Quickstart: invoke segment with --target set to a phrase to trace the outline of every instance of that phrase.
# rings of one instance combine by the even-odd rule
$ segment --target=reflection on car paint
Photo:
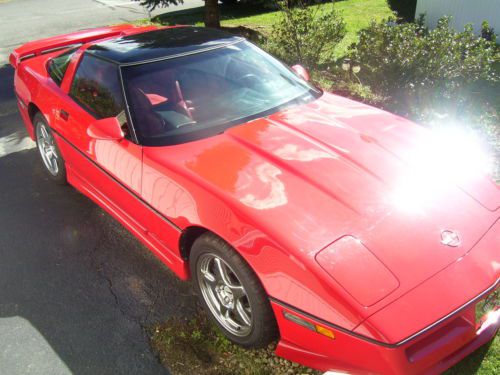
[[[245,194],[245,195],[239,199],[244,204],[250,207],[261,210],[269,209],[284,205],[288,202],[285,189],[285,186],[278,176],[282,173],[280,169],[273,165],[268,163],[263,163],[255,167],[255,174],[259,181],[255,181],[252,185],[262,183],[265,187],[258,190],[262,191],[268,191],[268,193],[262,197],[257,196],[252,193]],[[255,185],[251,187],[254,189]]]
[[[280,148],[275,151],[275,155],[276,155],[285,160],[294,160],[303,162],[307,162],[319,159],[330,158],[337,158],[337,156],[331,153],[315,149],[300,149],[300,146],[293,144],[286,144]]]

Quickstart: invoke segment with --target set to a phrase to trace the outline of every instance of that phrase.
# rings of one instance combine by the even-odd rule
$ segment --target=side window
[[[52,58],[49,62],[47,66],[48,73],[52,80],[59,86],[60,86],[64,77],[66,71],[73,55],[78,48],[73,48],[69,50],[56,57]]]
[[[112,63],[99,59],[88,54],[84,54],[75,74],[70,91],[70,96],[85,109],[98,118],[115,117],[124,110],[124,104],[121,86],[119,78],[118,66]]]

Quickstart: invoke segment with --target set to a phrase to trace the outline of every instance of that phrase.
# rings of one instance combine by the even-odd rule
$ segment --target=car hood
[[[187,153],[179,152],[181,167],[225,199],[237,206],[238,210],[297,256],[314,262],[316,254],[340,237],[348,235],[357,239],[394,274],[399,283],[398,294],[413,287],[461,257],[474,245],[494,222],[500,202],[500,191],[492,181],[470,168],[440,163],[429,148],[432,143],[429,131],[402,118],[369,106],[330,94],[324,94],[321,98],[311,103],[290,109],[229,129],[223,134],[193,143]],[[441,244],[442,230],[453,230],[460,235],[461,245],[454,248]]]

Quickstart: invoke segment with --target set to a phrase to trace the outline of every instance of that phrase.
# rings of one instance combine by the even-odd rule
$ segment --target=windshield
[[[140,144],[151,146],[169,145],[190,141],[222,132],[229,127],[256,118],[268,115],[289,106],[305,103],[313,100],[320,95],[319,91],[298,77],[286,66],[249,42],[243,41],[238,43],[210,51],[165,60],[122,67],[123,80],[132,119]]]

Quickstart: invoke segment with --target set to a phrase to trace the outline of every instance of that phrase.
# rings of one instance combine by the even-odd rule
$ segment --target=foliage
[[[176,5],[183,4],[184,0],[134,0],[132,1],[140,2],[140,5],[145,7],[151,11],[156,9],[158,7],[165,7],[171,5]]]
[[[500,131],[498,124],[498,96],[493,93],[498,86],[498,77],[495,71],[493,61],[498,58],[498,48],[494,42],[475,36],[471,25],[467,25],[462,32],[456,32],[450,25],[450,17],[443,17],[438,22],[437,28],[430,31],[418,23],[408,23],[397,25],[390,25],[386,23],[372,23],[370,27],[360,33],[360,39],[350,58],[360,63],[361,69],[358,79],[379,96],[387,98],[386,108],[424,123],[433,123],[447,121],[464,123],[470,126],[480,126],[483,133],[495,144],[500,140]]]
[[[416,8],[417,4],[417,0],[387,0],[389,5],[392,10],[396,12],[399,17],[403,20],[409,22],[414,20],[415,16]]]
[[[293,64],[299,63],[310,69],[318,68],[320,62],[330,60],[334,46],[340,42],[344,37],[346,33],[346,27],[342,18],[334,8],[333,6],[328,8],[312,7],[305,6],[302,2],[299,6],[291,7],[287,3],[280,3],[281,11],[278,19],[272,29],[267,48],[272,53],[279,57],[288,63]]]
[[[489,41],[496,42],[496,35],[494,30],[489,24],[487,21],[483,21],[481,27],[481,37]]]
[[[218,0],[205,0],[205,5],[204,22],[206,27],[220,28],[220,13],[218,5]],[[176,5],[183,4],[185,0],[132,0],[139,3],[151,12],[158,7],[166,7],[170,5]]]
[[[383,107],[387,101],[387,98],[380,96],[373,92],[369,86],[363,84],[357,80],[355,75],[352,71],[348,72],[342,71],[339,66],[332,69],[312,72],[312,81],[318,86],[324,90],[346,97],[379,107]]]

